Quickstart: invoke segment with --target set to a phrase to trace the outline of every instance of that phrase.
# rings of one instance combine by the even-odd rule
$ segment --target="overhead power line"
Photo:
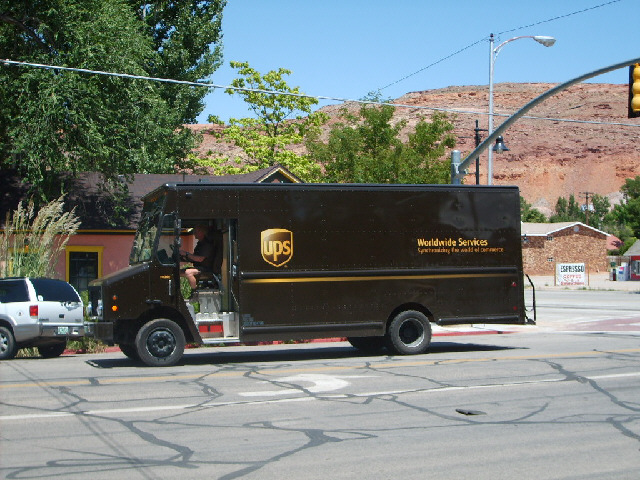
[[[623,0],[611,0],[611,1],[591,7],[585,8],[581,10],[558,16],[547,19],[496,33],[496,37],[500,36],[500,35],[517,31],[565,18],[610,5],[621,1]],[[455,56],[484,41],[489,39],[489,36],[486,36],[481,39],[474,42],[452,53],[447,55],[420,69],[386,85],[377,89],[380,91],[397,84]]]
[[[326,96],[311,95],[299,93],[275,91],[231,86],[212,83],[198,82],[130,74],[52,65],[4,59],[0,59],[0,63],[22,67],[28,67],[95,75],[150,81],[183,85],[202,88],[219,89],[225,89],[271,95],[282,95],[348,103],[382,105],[420,110],[436,111],[448,113],[480,115],[488,115],[488,113],[471,110],[403,104],[368,100],[360,100]],[[530,116],[525,116],[521,118],[560,122],[579,123],[597,125],[608,125],[640,127],[640,125],[614,122],[602,122]],[[508,117],[511,115],[494,113],[494,117]]]
[[[457,51],[446,56],[418,70],[399,79],[384,86],[379,88],[378,91],[381,91],[387,88],[397,84],[430,68],[448,59],[453,57],[474,46],[489,38],[488,36],[487,36],[467,46],[462,48]]]
[[[273,95],[282,95],[323,100],[369,104],[376,104],[381,102],[348,99],[328,96],[308,95],[308,94],[267,90],[216,84],[215,83],[199,82],[164,78],[104,71],[81,68],[69,67],[5,59],[0,59],[0,63],[11,65],[73,72],[131,79],[152,81],[213,89],[227,89],[237,91],[268,94]]]
[[[581,10],[575,11],[567,14],[561,15],[544,20],[536,22],[516,28],[508,30],[503,31],[496,34],[499,35],[513,32],[521,30],[535,26],[547,23],[579,14],[583,13],[613,4],[623,0],[611,0],[611,1],[590,7],[585,8]]]

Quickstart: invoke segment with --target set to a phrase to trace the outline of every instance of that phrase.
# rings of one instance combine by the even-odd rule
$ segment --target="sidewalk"
[[[587,278],[588,285],[581,285],[567,286],[555,285],[555,278],[553,275],[545,276],[531,276],[531,280],[536,290],[591,290],[611,290],[635,292],[640,292],[640,281],[613,281],[609,280],[609,272],[590,274]],[[525,276],[525,288],[531,288],[530,283]]]
[[[536,291],[590,290],[633,292],[640,293],[640,281],[610,281],[607,272],[588,275],[588,285],[581,285],[563,286],[554,284],[555,277],[551,275],[547,276],[530,276]],[[436,325],[432,325],[433,336],[477,335],[510,333],[528,331],[540,331],[540,328],[555,330],[559,325],[550,324],[539,317],[537,325],[512,325],[490,324],[456,325],[441,327]],[[532,290],[529,280],[525,277],[524,281],[525,289],[525,295],[530,294]],[[562,329],[568,328],[565,324]]]

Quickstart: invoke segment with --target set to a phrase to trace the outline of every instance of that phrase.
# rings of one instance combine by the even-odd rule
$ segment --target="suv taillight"
[[[38,318],[38,305],[32,305],[30,306],[29,307],[29,313],[30,317],[34,318]]]

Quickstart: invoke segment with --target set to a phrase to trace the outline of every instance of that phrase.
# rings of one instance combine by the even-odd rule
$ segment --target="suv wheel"
[[[37,347],[40,354],[43,358],[50,358],[59,357],[65,351],[66,347],[66,341],[62,341],[64,342],[59,342],[55,344],[46,345]]]
[[[14,358],[17,352],[17,346],[12,331],[8,328],[0,325],[0,360],[10,359]]]

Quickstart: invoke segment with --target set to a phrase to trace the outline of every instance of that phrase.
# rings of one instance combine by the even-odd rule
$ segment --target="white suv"
[[[83,317],[83,303],[76,290],[65,281],[47,278],[16,278],[0,278],[0,360],[14,358],[19,348],[37,347],[41,356],[47,358],[57,357],[63,353],[69,338],[84,336]]]

